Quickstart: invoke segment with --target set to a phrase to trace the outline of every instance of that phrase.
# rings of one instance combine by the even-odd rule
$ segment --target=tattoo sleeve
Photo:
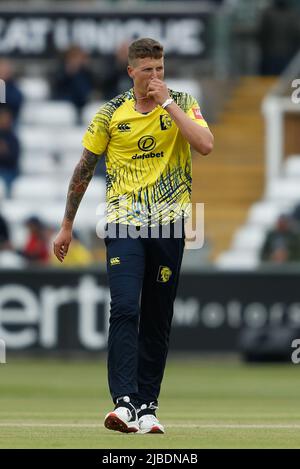
[[[76,166],[69,185],[67,197],[66,208],[64,216],[64,220],[72,223],[74,220],[77,211],[83,196],[85,192],[94,173],[97,164],[99,160],[99,156],[93,153],[86,149],[84,149],[81,158],[79,162]]]

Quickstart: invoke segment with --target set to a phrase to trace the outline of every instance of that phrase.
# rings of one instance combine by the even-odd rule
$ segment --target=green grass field
[[[159,416],[166,429],[166,435],[152,435],[122,434],[106,430],[103,426],[103,417],[112,407],[108,394],[104,359],[85,361],[68,361],[43,359],[37,360],[24,360],[9,358],[8,363],[0,366],[0,448],[142,448],[146,449],[161,448],[300,448],[300,365],[245,365],[236,360],[175,359],[170,356],[161,393]]]

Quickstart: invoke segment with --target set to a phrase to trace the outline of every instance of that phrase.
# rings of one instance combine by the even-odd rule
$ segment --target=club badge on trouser
[[[166,266],[159,266],[158,274],[157,279],[158,282],[164,283],[168,282],[172,274],[172,272],[170,268]]]

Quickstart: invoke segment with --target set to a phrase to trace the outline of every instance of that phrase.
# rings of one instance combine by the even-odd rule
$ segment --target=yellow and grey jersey
[[[143,114],[135,110],[135,98],[132,89],[114,98],[102,106],[92,120],[83,138],[83,146],[90,151],[98,155],[106,153],[106,185],[107,221],[140,226],[159,223],[164,224],[175,220],[185,212],[185,208],[191,201],[191,186],[192,182],[191,165],[191,151],[190,146],[166,110],[157,105],[150,113]],[[209,127],[202,116],[199,105],[193,97],[186,93],[169,90],[170,95],[181,109],[200,126]]]

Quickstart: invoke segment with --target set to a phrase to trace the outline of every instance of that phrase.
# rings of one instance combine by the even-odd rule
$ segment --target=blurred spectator
[[[7,249],[10,245],[9,240],[9,231],[8,226],[6,221],[0,213],[0,251]]]
[[[294,209],[292,215],[298,226],[299,229],[300,227],[300,204],[297,204]]]
[[[260,71],[262,75],[278,75],[284,70],[300,47],[300,20],[298,11],[293,5],[290,0],[273,0],[272,5],[263,12],[257,35],[257,37],[261,50],[261,56]]]
[[[128,59],[128,52],[129,42],[123,42],[116,51],[115,57],[113,61],[107,68],[107,73],[102,83],[102,88],[103,96],[105,100],[109,100],[117,95],[122,93],[132,87],[132,81],[128,75],[127,71]]]
[[[10,195],[11,186],[14,179],[18,176],[19,172],[18,164],[20,152],[20,148],[19,141],[13,130],[13,118],[10,110],[3,105],[1,105],[0,110],[0,177],[5,181],[7,189],[7,195]]]
[[[10,241],[10,236],[8,224],[0,213],[0,268],[10,269],[11,268],[20,268],[24,267],[24,260],[13,248]]]
[[[87,103],[94,86],[92,73],[89,67],[89,59],[87,53],[77,46],[72,46],[65,54],[64,61],[57,73],[55,77],[52,89],[52,97],[55,99],[67,100],[73,103],[77,110],[79,116],[83,106]]]
[[[54,254],[52,254],[51,263],[56,266],[67,267],[81,267],[91,265],[94,261],[92,255],[88,249],[82,244],[76,232],[73,232],[72,242],[69,248],[68,253],[63,263],[60,263]]]
[[[49,251],[49,241],[47,228],[38,217],[34,216],[28,218],[25,223],[29,231],[29,235],[25,244],[24,249],[20,253],[26,258],[29,263],[34,264],[48,264],[50,256]]]
[[[6,105],[10,110],[13,116],[13,120],[16,121],[18,117],[23,101],[23,96],[17,85],[14,80],[14,71],[11,62],[3,58],[0,62],[0,79],[4,80],[5,84],[6,100]]]
[[[263,261],[281,264],[287,262],[294,262],[300,260],[300,247],[299,236],[294,227],[294,221],[291,216],[283,214],[279,217],[275,228],[269,231],[261,251],[261,260]]]

